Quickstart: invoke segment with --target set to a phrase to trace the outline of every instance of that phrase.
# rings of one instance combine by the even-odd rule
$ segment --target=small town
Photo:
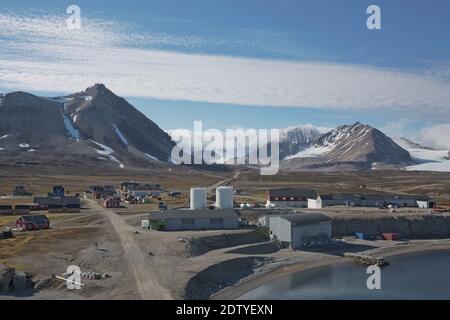
[[[62,316],[125,311],[127,316],[193,318],[294,315],[327,311],[348,316],[389,315],[380,301],[414,301],[407,307],[400,306],[404,318],[422,307],[421,300],[450,300],[450,42],[450,0],[399,0],[395,1],[239,0],[149,0],[108,1],[2,0],[0,4],[0,300],[1,318],[16,318],[22,310]],[[359,312],[352,305],[362,301],[378,301]],[[56,301],[62,312],[52,305],[36,306],[38,301]],[[427,312],[437,312],[436,303]]]
[[[126,228],[124,237],[137,237],[147,234],[151,237],[171,239],[185,245],[194,256],[200,256],[216,246],[233,248],[245,257],[253,257],[252,250],[256,253],[289,256],[289,260],[303,259],[305,252],[325,253],[337,252],[339,256],[359,264],[388,264],[387,260],[364,253],[368,248],[386,248],[418,239],[448,237],[449,228],[444,228],[440,235],[428,225],[433,221],[449,224],[449,209],[427,195],[379,193],[367,193],[366,186],[359,186],[359,192],[322,193],[318,188],[269,188],[261,190],[260,197],[253,197],[248,190],[237,189],[231,184],[232,179],[227,179],[219,183],[203,187],[192,187],[188,190],[173,190],[155,182],[122,181],[114,185],[88,185],[82,190],[70,191],[61,185],[55,185],[45,194],[31,194],[24,185],[15,185],[10,195],[3,195],[0,199],[0,219],[3,230],[0,239],[6,245],[13,243],[27,233],[46,232],[59,229],[64,233],[64,221],[79,221],[95,218],[100,211],[107,212],[114,226],[116,220],[121,226],[115,228]],[[59,274],[47,275],[46,279],[35,281],[33,275],[22,270],[15,270],[2,266],[1,288],[3,292],[14,292],[44,290],[54,281],[64,283],[69,275],[62,269]],[[112,270],[98,270],[82,272],[84,278],[97,281],[111,277]],[[250,264],[241,276],[253,274],[256,265]],[[206,290],[206,294],[225,294],[217,287]],[[158,251],[149,250],[148,255],[154,258],[158,255]],[[359,219],[371,219],[371,223],[358,223]],[[92,245],[99,251],[99,243],[95,240]],[[212,248],[204,249],[206,242]],[[405,229],[405,223],[411,227]],[[199,297],[206,297],[203,292]]]

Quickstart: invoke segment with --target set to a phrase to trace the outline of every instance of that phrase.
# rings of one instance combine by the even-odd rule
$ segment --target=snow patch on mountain
[[[321,146],[313,146],[301,151],[294,155],[286,157],[285,159],[287,160],[297,158],[301,158],[316,157],[324,154],[332,149],[328,145],[327,147]]]
[[[97,148],[91,148],[93,149],[99,154],[118,164],[120,168],[124,168],[124,164],[120,161],[114,156],[111,154],[115,152],[114,151],[113,149],[105,145],[91,139],[89,140],[104,150],[95,149]]]
[[[113,124],[114,130],[115,128],[116,133],[121,141],[127,146],[128,146],[128,141],[123,134],[115,124]]]
[[[65,124],[67,130],[71,137],[79,141],[80,137],[80,135],[79,131],[75,128],[70,120],[67,116],[63,115],[64,124]]]
[[[31,146],[29,144],[25,143],[20,143],[19,146],[21,148],[28,148]]]
[[[147,153],[145,153],[146,156],[155,161],[159,161],[159,159],[158,158],[151,155]]]
[[[96,152],[102,155],[111,155],[114,151],[113,149],[107,146],[95,141],[91,139],[90,140],[90,141],[98,146],[104,150],[100,150],[93,148]]]

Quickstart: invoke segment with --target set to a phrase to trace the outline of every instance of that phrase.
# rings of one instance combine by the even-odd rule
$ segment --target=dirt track
[[[130,271],[134,276],[138,291],[142,299],[147,300],[157,300],[170,299],[172,298],[168,290],[160,286],[157,280],[157,276],[152,270],[150,263],[146,258],[134,239],[134,229],[129,225],[119,216],[113,212],[102,207],[94,200],[88,199],[91,206],[96,209],[99,213],[103,213],[109,220],[113,226],[123,248],[125,257]]]

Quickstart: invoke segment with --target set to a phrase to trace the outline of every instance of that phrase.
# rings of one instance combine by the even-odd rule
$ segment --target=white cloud
[[[236,57],[199,55],[136,48],[147,40],[172,42],[181,41],[199,41],[194,39],[165,36],[163,41],[151,35],[132,34],[114,24],[99,20],[83,19],[83,29],[76,31],[65,29],[65,19],[51,16],[43,18],[2,14],[0,18],[0,37],[4,40],[0,49],[0,87],[10,90],[25,90],[63,92],[72,92],[101,81],[119,95],[174,100],[183,100],[263,106],[307,107],[354,110],[397,109],[412,112],[434,112],[448,117],[450,101],[450,79],[426,73],[414,73],[363,66],[317,62],[294,62],[237,58]]]
[[[450,150],[450,124],[441,124],[425,128],[420,131],[418,137],[419,141],[423,143],[439,149],[443,149]]]

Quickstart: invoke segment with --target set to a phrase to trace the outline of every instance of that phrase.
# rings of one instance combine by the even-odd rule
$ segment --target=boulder
[[[22,290],[26,289],[27,285],[27,277],[25,273],[20,271],[21,272],[16,272],[13,277],[13,286],[14,290]]]
[[[13,277],[15,273],[15,270],[6,266],[2,264],[0,264],[0,292],[5,292],[10,290],[11,288]]]

